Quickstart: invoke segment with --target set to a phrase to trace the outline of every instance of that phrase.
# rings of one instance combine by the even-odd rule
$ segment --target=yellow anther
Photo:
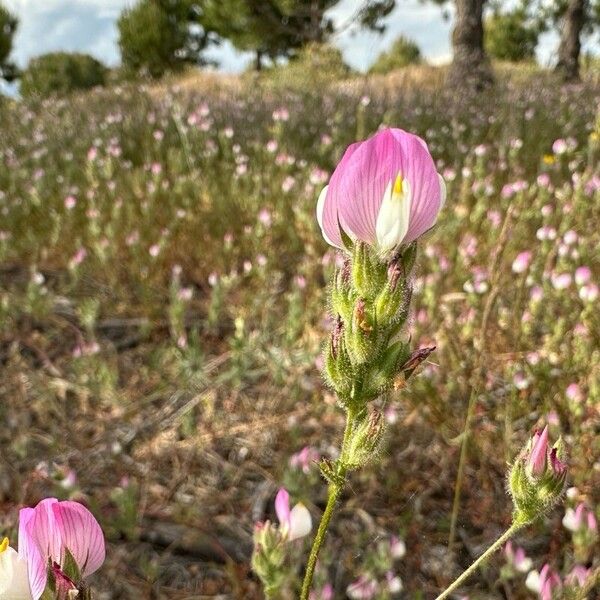
[[[399,174],[396,178],[393,188],[393,193],[395,196],[399,196],[403,194],[403,180],[402,175]]]
[[[4,537],[2,541],[1,543],[0,541],[0,553],[5,552],[9,545],[9,539],[6,537]]]
[[[544,154],[543,161],[544,163],[549,165],[554,164],[556,160],[554,156],[552,155],[546,154],[545,156]]]

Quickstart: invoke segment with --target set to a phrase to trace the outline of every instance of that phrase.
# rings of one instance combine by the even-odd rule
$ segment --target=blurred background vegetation
[[[543,419],[564,436],[571,452],[568,509],[581,504],[600,514],[600,360],[599,277],[600,135],[598,63],[581,56],[580,42],[598,26],[598,3],[576,0],[506,5],[480,0],[455,0],[452,65],[429,66],[415,42],[402,37],[376,60],[369,75],[353,72],[334,43],[335,23],[327,16],[335,1],[252,0],[210,1],[140,0],[122,13],[118,25],[122,66],[108,69],[91,57],[63,52],[39,56],[19,70],[10,59],[17,23],[5,8],[0,11],[0,67],[3,78],[21,80],[21,97],[0,100],[0,445],[0,531],[12,532],[18,508],[48,494],[84,500],[99,518],[109,541],[108,563],[95,580],[99,598],[261,598],[248,564],[254,522],[273,517],[272,499],[282,483],[318,517],[326,492],[313,463],[299,464],[298,453],[307,445],[313,454],[332,458],[344,420],[320,378],[321,354],[332,321],[325,305],[326,287],[339,258],[320,236],[314,213],[316,199],[347,145],[387,124],[422,135],[448,185],[448,202],[437,227],[420,245],[410,332],[415,346],[436,344],[438,349],[408,387],[381,401],[389,428],[380,460],[352,479],[317,572],[317,590],[331,582],[337,598],[353,597],[347,587],[363,576],[377,582],[373,598],[431,598],[495,538],[511,519],[504,478],[506,464]],[[547,562],[566,582],[575,565],[598,573],[598,538],[562,526],[564,510],[557,510],[518,538],[537,571]],[[471,600],[536,598],[506,555],[500,555],[463,590]],[[255,55],[252,67],[237,77],[208,71],[207,49],[225,39]],[[460,446],[471,431],[454,552],[447,545]],[[354,23],[380,32],[395,3],[384,0],[358,4]],[[560,28],[554,71],[535,65],[533,54],[539,34],[549,28]],[[298,543],[287,589],[292,598],[305,547]],[[392,591],[386,583],[390,572],[401,577],[404,591]],[[409,549],[403,558],[391,551],[395,537]],[[476,401],[472,422],[464,432],[469,397]]]

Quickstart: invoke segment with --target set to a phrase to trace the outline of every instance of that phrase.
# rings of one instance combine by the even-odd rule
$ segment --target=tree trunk
[[[261,71],[262,69],[262,55],[263,55],[262,51],[257,49],[255,55],[255,70],[257,71]]]
[[[558,52],[558,62],[556,67],[556,71],[561,76],[564,81],[575,81],[579,79],[579,59],[581,47],[580,37],[585,22],[586,4],[586,0],[569,0],[566,12],[563,19],[563,24]]]
[[[490,64],[484,49],[483,10],[486,0],[455,0],[456,10],[456,20],[452,35],[453,59],[449,74],[450,82],[455,85],[473,87],[480,89],[491,83],[493,79]]]

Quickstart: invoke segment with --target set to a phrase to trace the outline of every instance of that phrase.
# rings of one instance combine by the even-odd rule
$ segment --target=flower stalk
[[[508,540],[527,524],[526,522],[520,522],[516,521],[478,558],[448,587],[435,599],[438,600],[443,600],[462,585],[477,569],[488,561],[492,555],[496,553]]]

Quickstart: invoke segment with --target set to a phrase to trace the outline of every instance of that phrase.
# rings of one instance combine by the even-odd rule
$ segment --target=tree
[[[370,69],[370,73],[384,74],[396,69],[402,68],[412,64],[419,64],[422,60],[422,58],[419,46],[413,41],[403,36],[399,36],[389,50],[380,54]]]
[[[449,75],[450,82],[458,86],[480,89],[493,81],[491,67],[484,46],[483,13],[487,0],[454,0],[456,16],[452,36],[453,58]],[[432,0],[440,5],[446,5],[449,0]]]
[[[167,71],[177,70],[187,63],[203,64],[201,53],[212,40],[209,32],[200,26],[201,5],[191,0],[140,0],[131,8],[124,10],[118,21],[119,43],[124,68],[131,72],[148,75],[154,78],[160,77]]]
[[[325,14],[341,0],[203,0],[201,21],[205,29],[214,31],[221,37],[229,40],[238,50],[254,52],[256,58],[255,63],[257,69],[261,68],[265,57],[273,61],[279,57],[294,57],[300,49],[310,43],[325,43],[335,30],[334,21]],[[391,12],[395,5],[395,0],[368,0],[361,3],[351,22],[381,33],[384,28],[383,19]]]
[[[17,74],[17,70],[15,64],[10,61],[9,57],[11,53],[13,44],[13,38],[18,26],[18,19],[7,10],[4,6],[0,4],[0,78],[10,81],[14,80]]]
[[[564,81],[577,81],[580,76],[580,59],[582,39],[585,35],[591,35],[600,24],[600,0],[529,0],[544,17],[546,27],[556,27],[560,33],[560,41],[557,53],[557,62],[555,70]]]
[[[497,11],[484,20],[484,34],[485,48],[488,54],[497,59],[515,62],[534,59],[541,25],[529,16],[524,7],[520,7],[509,12],[504,13]]]
[[[88,89],[105,84],[107,72],[107,68],[99,61],[90,55],[78,53],[55,52],[42,55],[31,60],[21,75],[20,92],[23,97],[29,97],[37,95],[45,97],[52,94],[63,95],[76,90]]]
[[[580,75],[579,63],[581,48],[581,37],[585,29],[591,30],[600,21],[600,1],[593,8],[590,0],[570,0],[556,2],[555,18],[558,22],[562,21],[562,28],[558,53],[558,61],[556,67],[556,71],[564,81],[574,81],[579,79]]]

